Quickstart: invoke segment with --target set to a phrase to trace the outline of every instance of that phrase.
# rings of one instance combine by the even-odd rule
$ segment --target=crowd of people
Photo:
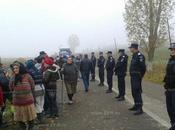
[[[94,52],[91,53],[91,58],[89,58],[87,54],[76,56],[71,55],[65,59],[62,55],[59,59],[50,57],[43,51],[34,59],[28,60],[24,63],[18,61],[14,61],[10,66],[12,74],[7,73],[2,64],[0,64],[0,128],[8,126],[3,120],[3,113],[5,109],[6,104],[6,100],[8,100],[13,104],[14,110],[14,121],[18,122],[20,130],[26,130],[27,128],[30,130],[34,130],[34,126],[38,123],[42,123],[45,117],[52,118],[57,118],[59,115],[59,109],[57,101],[57,80],[63,80],[67,91],[67,95],[69,100],[68,104],[71,105],[75,103],[73,98],[76,93],[77,89],[77,84],[80,78],[82,78],[85,93],[88,93],[90,88],[90,81],[96,81],[96,66],[98,67],[99,81],[100,79],[98,86],[104,87],[105,75],[105,69],[108,88],[105,92],[108,94],[113,92],[113,74],[117,75],[118,83],[118,94],[115,98],[119,101],[125,101],[125,78],[127,74],[128,59],[128,55],[126,54],[124,49],[120,49],[118,59],[113,58],[111,50],[107,52],[107,60],[101,51],[97,60]],[[139,51],[139,47],[137,43],[132,43],[129,49],[133,54],[130,65],[129,70],[130,75],[131,79],[131,87],[134,104],[133,108],[129,108],[130,111],[135,111],[134,115],[139,115],[143,114],[142,85],[142,81],[145,74],[146,70],[145,56]],[[175,71],[175,43],[172,43],[169,49],[171,50],[171,57],[169,61],[167,66],[166,75],[164,81],[165,82],[167,110],[171,121],[172,126],[169,130],[175,130]]]

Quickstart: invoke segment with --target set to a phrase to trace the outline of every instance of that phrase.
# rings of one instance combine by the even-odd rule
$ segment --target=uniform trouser
[[[85,90],[88,90],[89,86],[89,77],[90,73],[88,72],[81,72],[82,78],[84,84]]]
[[[107,77],[108,89],[111,90],[112,90],[113,84],[113,72],[109,71],[107,71]]]
[[[172,125],[175,125],[175,91],[166,91],[166,99],[167,111]]]
[[[134,76],[131,76],[131,83],[132,95],[134,99],[135,107],[139,109],[140,107],[141,109],[143,105],[142,96],[142,88],[141,84],[142,80],[140,77],[141,76],[136,76],[138,75]]]
[[[102,83],[103,85],[104,81],[104,69],[99,69],[99,73],[100,83]]]
[[[58,112],[58,108],[56,100],[56,90],[55,89],[51,90],[53,89],[46,89],[46,93],[48,100],[48,108],[50,109],[49,114],[52,116],[56,115]]]
[[[124,97],[125,95],[125,75],[118,75],[118,85],[119,95],[120,97]]]
[[[94,68],[91,72],[91,79],[94,80],[95,80],[95,66]]]

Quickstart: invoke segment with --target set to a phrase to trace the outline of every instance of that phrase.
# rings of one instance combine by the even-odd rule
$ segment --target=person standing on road
[[[43,84],[43,76],[41,70],[37,69],[35,66],[35,64],[33,60],[28,60],[26,63],[27,68],[29,73],[32,77],[34,79],[35,85],[34,89],[36,101],[35,102],[35,107],[37,114],[37,118],[40,124],[43,120],[43,116],[44,106],[44,100],[45,88]]]
[[[129,47],[132,54],[133,52],[133,54],[130,67],[131,84],[132,95],[134,99],[134,103],[135,103],[133,107],[128,110],[132,111],[137,111],[133,114],[135,115],[139,115],[143,113],[142,106],[143,106],[142,95],[142,80],[146,71],[145,57],[144,56],[138,49],[138,44],[136,43],[132,43],[130,47]]]
[[[103,55],[103,52],[100,52],[99,54],[99,58],[97,64],[97,65],[99,69],[99,76],[100,82],[98,86],[104,86],[104,78],[105,64],[105,59]]]
[[[164,80],[165,85],[164,86],[166,90],[165,94],[166,96],[166,102],[168,114],[171,122],[171,126],[172,125],[170,129],[168,130],[175,130],[175,43],[171,43],[170,48],[169,48],[171,51],[171,56],[167,65],[166,72],[166,74]]]
[[[22,63],[18,62],[15,62],[13,65],[13,70],[14,74],[10,81],[9,86],[13,94],[13,103],[15,111],[14,116],[14,120],[18,122],[20,127],[20,130],[26,130],[28,124],[28,130],[34,130],[34,121],[36,118],[36,113],[34,104],[35,98],[34,93],[34,89],[35,85],[34,81],[31,76],[27,73],[27,71],[25,67]]]
[[[108,90],[107,89],[106,93],[112,93],[113,81],[113,77],[115,65],[115,60],[112,55],[112,51],[108,51],[107,53],[108,59],[106,63],[106,66],[105,67],[107,72],[107,76]]]
[[[73,62],[72,58],[68,58],[67,62],[63,67],[62,72],[64,75],[64,80],[68,96],[69,100],[69,103],[70,105],[73,104],[73,97],[76,92],[77,83],[78,79],[78,76],[79,72],[77,67]]]
[[[89,79],[90,73],[92,69],[92,64],[90,60],[89,59],[87,54],[85,54],[84,57],[85,58],[81,61],[80,66],[80,70],[81,74],[85,89],[85,92],[88,92],[89,90]]]
[[[125,78],[127,71],[128,56],[125,54],[125,50],[124,49],[120,49],[119,52],[119,57],[116,64],[115,69],[115,74],[117,75],[118,79],[118,86],[119,94],[116,98],[119,100],[117,101],[121,101],[125,100]]]
[[[93,51],[91,54],[91,61],[92,65],[91,76],[91,81],[95,81],[95,72],[96,64],[96,60],[95,53]]]
[[[56,95],[57,89],[57,79],[58,81],[60,77],[59,76],[59,68],[58,68],[52,64],[54,64],[54,62],[51,58],[47,57],[49,58],[45,58],[44,62],[44,66],[46,69],[46,71],[44,73],[43,79],[45,83],[46,97],[47,95],[48,101],[48,108],[50,109],[49,113],[49,117],[54,118],[54,117],[58,117],[58,108],[56,100],[57,93]]]

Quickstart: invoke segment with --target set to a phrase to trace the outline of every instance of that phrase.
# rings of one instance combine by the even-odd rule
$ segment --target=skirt
[[[14,116],[14,120],[16,121],[25,122],[34,120],[37,116],[36,113],[34,104],[30,104],[32,105],[20,106],[14,106],[14,111],[15,109]]]

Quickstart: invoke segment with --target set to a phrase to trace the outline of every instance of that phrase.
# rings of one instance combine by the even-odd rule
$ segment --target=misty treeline
[[[125,8],[124,19],[126,24],[126,28],[129,40],[132,41],[137,41],[140,45],[141,47],[147,55],[148,59],[148,71],[152,70],[152,61],[153,63],[156,48],[157,48],[166,43],[169,43],[168,24],[168,20],[172,18],[173,16],[175,4],[175,0],[127,0],[125,4]]]
[[[71,35],[70,35],[68,40],[68,44],[73,53],[75,53],[76,49],[80,44],[80,41],[78,35],[74,34],[73,34]]]

